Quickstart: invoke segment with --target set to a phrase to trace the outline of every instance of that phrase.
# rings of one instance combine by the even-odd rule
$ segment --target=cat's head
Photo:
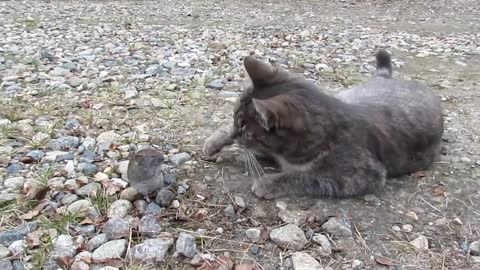
[[[249,56],[244,59],[244,67],[252,83],[245,89],[236,106],[234,113],[234,133],[235,141],[241,146],[254,152],[274,154],[280,154],[294,151],[298,145],[302,138],[308,135],[310,118],[309,120],[311,103],[309,99],[317,94],[312,85],[305,80],[282,69],[275,67]]]

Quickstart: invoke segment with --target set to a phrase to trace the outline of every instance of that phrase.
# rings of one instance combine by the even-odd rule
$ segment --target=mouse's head
[[[134,153],[133,158],[135,162],[136,163],[141,166],[145,166],[150,168],[152,167],[156,167],[160,166],[163,162],[164,158],[163,154],[156,150],[149,148],[138,151],[139,152]]]

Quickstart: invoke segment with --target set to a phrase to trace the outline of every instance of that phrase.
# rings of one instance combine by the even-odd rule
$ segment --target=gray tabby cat
[[[376,54],[377,70],[373,77],[365,83],[343,91],[334,96],[323,93],[312,83],[299,76],[271,66],[252,57],[245,57],[244,65],[252,83],[242,94],[235,108],[233,126],[219,130],[206,140],[203,149],[205,154],[213,155],[229,144],[236,143],[248,152],[259,156],[273,159],[281,168],[280,172],[269,174],[261,181],[254,181],[252,191],[259,197],[269,199],[287,195],[301,195],[347,197],[368,194],[382,189],[387,178],[415,172],[429,168],[440,153],[444,124],[440,99],[427,86],[415,81],[409,81],[392,78],[392,65],[390,55],[383,49]]]

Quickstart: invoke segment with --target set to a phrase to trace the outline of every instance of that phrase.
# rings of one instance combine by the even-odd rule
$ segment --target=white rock
[[[129,201],[120,199],[113,202],[110,206],[107,212],[107,217],[111,218],[115,217],[119,217],[122,218],[126,216],[131,209],[133,204]]]
[[[410,244],[416,248],[416,249],[421,250],[428,250],[429,247],[428,240],[425,236],[421,235],[419,236],[410,242]]]
[[[256,242],[260,239],[261,234],[261,230],[257,228],[248,228],[245,233],[248,238],[253,241]]]
[[[295,252],[291,257],[293,270],[323,270],[323,268],[317,260],[316,260],[308,254],[304,252]]]
[[[116,240],[110,241],[102,245],[95,250],[92,254],[92,260],[95,262],[99,262],[99,263],[108,261],[110,260],[119,259],[123,258],[124,254],[125,254],[128,242],[127,240],[123,239],[120,239]]]
[[[297,226],[292,224],[289,224],[282,227],[274,229],[270,232],[270,237],[276,244],[282,248],[286,249],[295,250],[299,250],[303,249],[308,242],[305,236],[303,231]]]

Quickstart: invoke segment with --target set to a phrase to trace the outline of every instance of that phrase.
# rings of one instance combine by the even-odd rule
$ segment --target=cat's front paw
[[[212,156],[220,151],[222,149],[215,143],[217,142],[208,139],[206,140],[205,140],[202,151],[204,155],[211,156]]]

